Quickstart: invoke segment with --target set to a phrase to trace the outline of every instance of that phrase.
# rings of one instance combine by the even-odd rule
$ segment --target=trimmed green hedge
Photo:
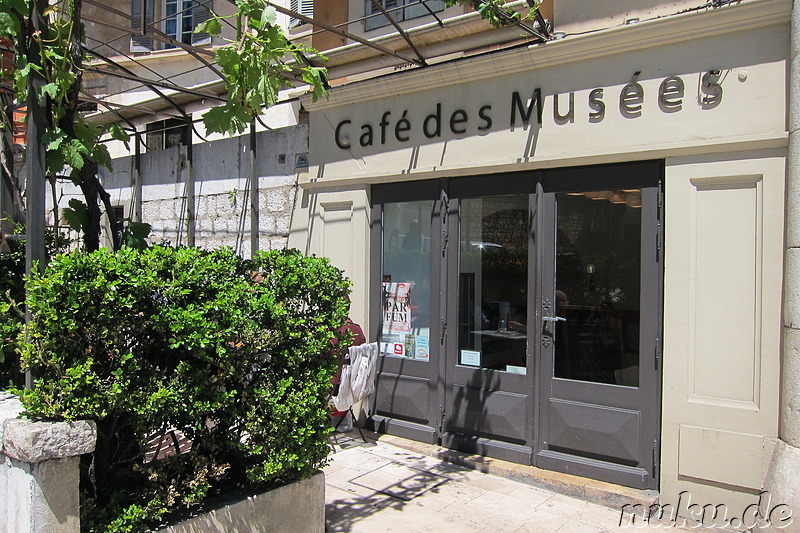
[[[18,391],[30,417],[67,419],[90,418],[98,421],[99,439],[83,484],[84,531],[140,531],[161,521],[171,511],[187,507],[210,495],[233,488],[263,487],[308,477],[327,461],[329,424],[326,402],[336,361],[330,342],[347,316],[349,283],[326,259],[304,256],[295,250],[260,253],[253,261],[241,259],[228,249],[210,250],[157,246],[146,250],[101,251],[89,254],[78,252],[54,258],[43,275],[30,280],[27,303],[33,314],[28,343],[22,343],[22,358],[38,379],[32,391]],[[191,453],[143,463],[143,446],[150,436],[171,427],[179,429],[193,442]]]

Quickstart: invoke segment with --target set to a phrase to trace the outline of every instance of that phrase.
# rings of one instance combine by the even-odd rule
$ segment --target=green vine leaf
[[[52,100],[56,100],[58,96],[59,90],[59,86],[55,83],[48,83],[41,88],[39,96],[39,103],[44,106],[48,95]]]
[[[242,21],[236,43],[221,47],[216,52],[216,61],[225,77],[228,99],[225,105],[210,110],[203,116],[207,131],[227,134],[242,133],[257,115],[278,102],[280,91],[294,86],[293,81],[297,76],[311,86],[313,100],[327,95],[327,79],[325,68],[312,66],[305,59],[306,55],[316,54],[316,51],[303,45],[290,42],[277,24],[277,11],[264,0],[237,0],[238,20]],[[212,33],[221,29],[221,18],[216,15],[197,30]],[[294,61],[288,64],[287,57]]]
[[[0,36],[5,37],[14,37],[18,35],[20,31],[20,25],[18,19],[8,12],[4,11],[0,13]]]
[[[267,5],[262,12],[261,21],[274,26],[277,20],[277,12],[273,6]]]
[[[450,7],[457,5],[462,5],[472,7],[478,11],[482,19],[486,20],[495,27],[511,25],[525,20],[529,20],[534,18],[538,9],[538,4],[523,15],[523,14],[511,8],[506,6],[506,0],[445,0],[445,6]]]
[[[113,168],[113,163],[110,154],[106,145],[101,143],[95,145],[90,154],[90,159],[95,162],[99,165],[104,167],[110,170]]]
[[[65,132],[59,128],[55,128],[47,131],[43,134],[42,139],[43,144],[48,151],[54,150],[58,150],[66,137]]]
[[[129,142],[130,138],[129,134],[123,129],[119,122],[115,122],[111,124],[110,123],[108,131],[111,137],[116,140],[123,142],[126,150],[130,150]]]
[[[320,98],[327,95],[327,91],[323,88],[327,85],[327,69],[320,67],[309,67],[303,74],[303,80],[307,82],[312,88],[312,101],[316,102]]]
[[[195,33],[205,33],[213,36],[217,36],[221,33],[222,29],[222,24],[218,18],[214,17],[198,25],[195,30]]]
[[[83,156],[89,154],[87,147],[77,139],[71,139],[69,143],[63,145],[63,153],[66,164],[73,168],[76,172],[82,169],[84,165],[84,161]]]
[[[149,236],[151,229],[151,225],[146,223],[134,222],[126,219],[126,224],[123,233],[123,239],[127,247],[138,249],[144,249],[148,248],[147,237]]]
[[[74,198],[69,201],[69,207],[63,210],[64,217],[71,228],[76,231],[83,231],[88,221],[88,212],[87,207],[84,203],[77,199]]]

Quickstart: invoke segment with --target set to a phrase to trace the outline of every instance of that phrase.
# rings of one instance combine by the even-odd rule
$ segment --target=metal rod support
[[[45,150],[41,139],[46,130],[45,109],[38,96],[46,80],[32,68],[28,85],[27,102],[27,128],[26,139],[27,149],[26,172],[26,197],[27,201],[26,220],[26,276],[43,271],[46,260],[45,247],[45,205],[46,177]],[[42,14],[47,7],[47,0],[36,0],[30,4],[30,19],[33,31],[46,35],[46,23]],[[41,64],[40,49],[35,40],[28,37],[28,62],[32,64]],[[29,390],[34,384],[33,375],[27,370],[24,384]],[[32,319],[30,307],[26,305],[26,323],[30,323]]]

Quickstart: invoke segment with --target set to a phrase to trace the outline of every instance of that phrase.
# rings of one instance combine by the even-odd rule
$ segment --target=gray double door
[[[631,164],[381,185],[373,188],[372,239],[374,283],[372,324],[381,324],[374,333],[381,346],[377,386],[370,411],[377,430],[469,452],[640,488],[657,488],[660,416],[661,247],[660,238],[662,165],[657,161]]]

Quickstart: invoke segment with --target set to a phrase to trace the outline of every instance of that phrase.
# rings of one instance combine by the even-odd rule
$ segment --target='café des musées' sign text
[[[385,111],[376,127],[367,122],[358,127],[353,125],[350,119],[340,121],[335,128],[335,142],[338,148],[348,150],[356,140],[352,135],[356,134],[360,146],[367,147],[393,140],[402,143],[410,141],[412,132],[416,127],[428,139],[441,138],[443,130],[447,129],[454,135],[466,134],[471,122],[477,121],[477,132],[486,132],[494,126],[493,106],[489,103],[477,109],[477,117],[471,117],[466,109],[456,109],[448,116],[442,116],[442,103],[437,103],[434,110],[416,125],[408,117],[408,110],[403,111],[400,117],[394,120],[391,111]],[[528,126],[535,110],[538,123],[542,124],[543,100],[541,88],[535,88],[527,104],[518,90],[513,92],[511,98],[510,129],[519,125]],[[637,72],[630,83],[624,86],[619,94],[619,111],[626,118],[635,118],[641,115],[645,94],[644,87],[636,80],[641,73]],[[685,96],[684,81],[678,76],[670,76],[661,82],[658,92],[659,104],[663,110],[680,110]],[[703,75],[700,86],[703,95],[698,101],[705,108],[716,107],[722,100],[723,91],[719,81],[720,71],[710,71]],[[605,89],[597,88],[588,93],[588,120],[593,123],[601,122],[606,115]],[[560,113],[558,95],[554,95],[554,120],[558,125],[575,121],[575,92],[568,94],[569,101],[566,113]]]

